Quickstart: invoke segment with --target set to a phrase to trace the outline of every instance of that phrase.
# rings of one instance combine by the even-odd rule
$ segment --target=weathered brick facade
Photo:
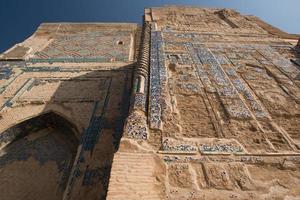
[[[0,165],[0,199],[181,199],[300,199],[300,131],[300,61],[299,36],[285,33],[253,16],[245,16],[233,10],[225,9],[209,9],[193,7],[176,7],[146,8],[142,27],[135,24],[78,23],[45,23],[29,38],[0,55],[0,146],[1,150]]]

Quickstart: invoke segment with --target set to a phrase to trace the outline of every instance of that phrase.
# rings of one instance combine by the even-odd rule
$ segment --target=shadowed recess
[[[52,112],[32,118],[20,123],[10,128],[2,133],[0,140],[2,148],[0,151],[0,175],[1,181],[0,188],[1,196],[6,197],[5,199],[35,199],[39,198],[46,199],[61,199],[66,185],[77,150],[78,140],[75,135],[76,130],[72,124],[62,117]]]

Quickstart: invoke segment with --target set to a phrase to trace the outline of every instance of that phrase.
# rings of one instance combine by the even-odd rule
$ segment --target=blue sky
[[[167,5],[194,5],[206,7],[223,8],[221,7],[233,8],[244,14],[256,15],[267,22],[278,27],[287,32],[292,33],[300,33],[300,0],[172,0],[83,0],[0,0],[0,20],[1,24],[0,35],[0,52],[2,52],[16,43],[21,42],[32,34],[36,29],[40,23],[45,22],[132,22],[141,23],[144,8],[149,7]]]

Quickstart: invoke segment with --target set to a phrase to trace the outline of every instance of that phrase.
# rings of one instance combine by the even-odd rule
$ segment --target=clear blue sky
[[[233,8],[242,13],[255,15],[269,23],[276,26],[289,33],[300,33],[300,0],[172,0],[84,0],[0,0],[0,20],[1,24],[0,33],[0,52],[2,52],[16,43],[21,42],[32,34],[36,29],[40,23],[45,22],[132,22],[141,23],[144,7],[160,6],[168,4],[187,5],[194,5],[206,7],[229,8]]]

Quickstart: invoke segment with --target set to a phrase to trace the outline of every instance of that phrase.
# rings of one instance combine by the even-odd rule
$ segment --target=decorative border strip
[[[163,88],[166,83],[167,77],[165,66],[165,57],[163,49],[163,41],[162,36],[160,31],[155,31],[155,25],[153,22],[151,33],[151,41],[150,74],[150,81],[149,108],[150,108],[149,115],[149,120],[150,128],[155,129],[162,129],[162,123],[161,119],[162,111],[162,92]]]
[[[78,63],[93,62],[112,62],[108,59],[98,58],[54,58],[44,59],[32,58],[27,61],[27,62],[34,63],[48,63],[63,62],[61,63],[68,62]],[[117,62],[128,62],[128,58],[124,59],[117,60]]]
[[[5,108],[10,107],[11,107],[14,102],[27,90],[32,87],[32,84],[33,86],[35,79],[33,78],[29,78],[31,79],[27,79],[25,83],[20,87],[14,95],[13,97],[12,97],[3,104],[0,108],[0,112],[4,110]]]
[[[80,177],[82,173],[80,169],[80,164],[84,162],[84,152],[89,151],[92,153],[101,133],[102,127],[104,126],[104,122],[103,118],[105,117],[106,110],[109,99],[109,93],[111,85],[112,79],[110,79],[109,82],[109,86],[107,87],[107,91],[106,96],[104,101],[96,101],[92,114],[88,128],[84,130],[80,141],[80,146],[79,144],[77,155],[75,160],[74,163],[72,171],[69,177],[68,183],[64,193],[64,198],[62,199],[69,199],[69,196],[71,192],[76,178]],[[97,114],[99,109],[101,109],[102,110],[100,115],[98,117]]]
[[[69,81],[73,81],[72,79],[66,78],[56,77],[52,77],[50,78],[31,78],[27,79],[25,83],[17,90],[15,94],[0,106],[0,112],[4,110],[8,107],[12,107],[12,106],[22,94],[26,91],[30,91],[33,87],[38,86],[40,81],[51,81],[55,80],[62,81],[60,80]],[[74,80],[87,81],[97,81],[104,80],[106,83],[107,79],[111,79],[111,77],[102,76],[100,77],[96,77],[84,78],[76,79]],[[69,99],[68,102],[84,102],[84,100],[80,99]],[[90,100],[86,100],[89,102],[90,102]]]

